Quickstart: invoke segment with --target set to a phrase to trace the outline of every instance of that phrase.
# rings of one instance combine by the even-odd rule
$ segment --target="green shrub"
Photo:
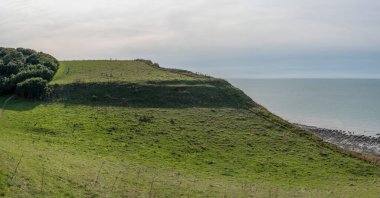
[[[93,101],[97,101],[98,99],[99,98],[95,95],[92,95],[91,100]]]
[[[20,52],[25,56],[29,56],[37,52],[31,49],[19,48],[17,48],[16,51]]]
[[[9,76],[13,74],[17,74],[23,67],[24,66],[23,63],[15,61],[12,61],[7,64],[0,64],[0,76]]]
[[[13,51],[15,50],[11,48],[0,48],[0,58],[2,58]]]
[[[6,92],[12,89],[12,86],[10,82],[10,79],[6,77],[0,77],[0,90],[2,90],[2,92]]]
[[[12,76],[12,79],[15,83],[16,84],[30,78],[37,77],[39,77],[45,80],[50,81],[52,78],[54,74],[54,72],[47,68],[43,68],[39,69],[32,69],[24,70],[16,74],[17,75]]]
[[[16,62],[21,62],[21,63],[25,62],[25,61],[24,57],[22,53],[15,50],[12,51],[4,56],[2,59],[4,62],[4,64],[7,64],[13,61]]]
[[[157,63],[155,63],[150,60],[142,59],[136,59],[133,61],[140,62],[144,63],[150,66],[157,67],[159,68],[161,66]]]
[[[43,79],[39,77],[35,78],[31,78],[17,84],[16,89],[16,94],[23,97],[37,99],[41,99],[49,95],[51,91],[48,85],[48,81]]]
[[[58,69],[59,63],[53,56],[40,52],[39,53],[35,53],[30,56],[26,59],[26,63],[29,64],[35,65],[37,64],[41,64],[47,67],[53,71],[56,72]]]
[[[15,92],[18,88],[17,94],[31,98],[39,98],[41,93],[39,92],[33,94],[29,92],[23,92],[26,91],[18,87],[18,84],[22,82],[29,82],[28,79],[35,78],[40,78],[49,82],[57,71],[59,66],[59,62],[52,56],[41,52],[37,52],[31,49],[17,48],[18,49],[8,48],[0,48],[0,93],[10,93]],[[35,91],[40,91],[42,90],[36,89],[32,89]]]

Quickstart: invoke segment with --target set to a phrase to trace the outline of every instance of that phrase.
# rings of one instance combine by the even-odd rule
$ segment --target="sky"
[[[374,0],[197,0],[35,0],[0,0],[0,46],[31,48],[51,54],[61,60],[86,59],[128,59],[143,58],[150,59],[165,67],[181,68],[225,78],[380,78],[380,0]]]

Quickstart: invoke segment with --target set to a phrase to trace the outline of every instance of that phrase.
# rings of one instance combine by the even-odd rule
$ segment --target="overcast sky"
[[[227,78],[346,78],[380,78],[380,0],[204,0],[54,0],[0,0],[0,46],[13,47],[26,47],[49,53],[62,60],[69,59],[105,59],[114,58],[121,59],[146,58],[159,62],[162,66],[182,68]]]

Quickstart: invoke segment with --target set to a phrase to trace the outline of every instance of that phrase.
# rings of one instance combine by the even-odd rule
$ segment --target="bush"
[[[18,63],[14,61],[10,62],[9,64],[5,65],[0,65],[0,76],[9,76],[13,74],[17,74],[22,68],[22,63]]]
[[[19,48],[15,49],[19,52],[20,52],[25,56],[29,56],[37,52],[31,49]]]
[[[30,56],[26,59],[26,63],[34,65],[41,64],[47,67],[53,71],[56,72],[58,69],[59,64],[57,60],[53,57],[50,55],[40,52],[39,53],[35,53]]]
[[[15,50],[13,51],[12,51],[4,56],[2,59],[4,63],[4,64],[8,64],[9,63],[12,61],[17,62],[24,63],[25,61],[24,57],[22,53]]]
[[[136,59],[133,61],[140,62],[141,62],[146,64],[150,66],[156,67],[160,67],[158,63],[154,63],[150,60],[142,59]]]
[[[1,90],[0,94],[2,91],[3,93],[6,92],[10,91],[12,88],[12,86],[10,82],[10,79],[6,77],[0,77],[0,92]]]
[[[95,95],[92,95],[91,98],[92,101],[97,101],[98,99],[99,98]]]
[[[31,78],[17,84],[16,89],[16,94],[23,97],[37,99],[41,99],[49,95],[51,91],[48,85],[48,81],[39,77],[37,78]]]
[[[35,98],[34,94],[26,92],[22,94],[18,84],[22,82],[27,82],[28,79],[36,78],[40,78],[48,82],[52,79],[54,75],[57,71],[59,66],[59,62],[52,56],[41,52],[37,52],[31,49],[17,48],[18,49],[8,48],[0,48],[0,93],[11,93],[16,91],[16,87],[18,90],[17,94]],[[39,97],[41,93],[37,92],[35,95]]]
[[[15,50],[11,48],[0,48],[0,58],[2,58],[13,51]]]
[[[24,70],[16,74],[17,75],[12,76],[12,79],[14,82],[16,84],[30,78],[37,77],[39,77],[45,80],[50,81],[52,78],[54,74],[54,72],[49,69],[45,68],[40,68],[42,69],[32,69]]]

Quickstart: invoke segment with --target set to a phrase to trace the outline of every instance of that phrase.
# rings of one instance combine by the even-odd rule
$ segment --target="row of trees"
[[[41,52],[37,52],[31,49],[17,48],[18,49],[10,48],[0,48],[0,93],[15,93],[24,97],[33,98],[42,98],[49,94],[48,82],[53,78],[59,67],[59,62],[52,56]]]

